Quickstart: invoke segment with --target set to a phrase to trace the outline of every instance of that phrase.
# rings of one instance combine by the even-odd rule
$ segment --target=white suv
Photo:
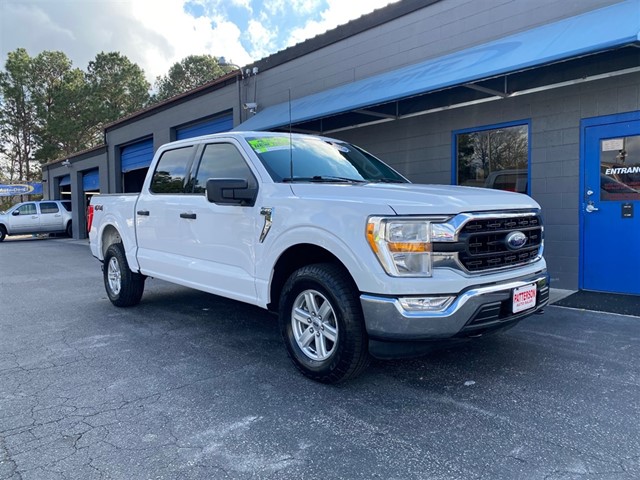
[[[57,233],[66,233],[68,236],[72,236],[72,224],[71,201],[47,200],[45,201],[33,201],[20,203],[13,206],[6,212],[0,214],[0,243],[8,235],[40,234]]]

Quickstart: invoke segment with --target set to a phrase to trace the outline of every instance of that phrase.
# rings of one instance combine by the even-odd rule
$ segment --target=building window
[[[528,177],[529,163],[529,122],[506,124],[454,132],[455,158],[454,170],[457,174],[453,182],[459,185],[491,188],[524,193],[529,193]]]

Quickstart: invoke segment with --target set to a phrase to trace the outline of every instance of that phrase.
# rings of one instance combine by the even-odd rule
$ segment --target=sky
[[[118,51],[143,68],[148,79],[152,84],[157,76],[166,74],[170,66],[189,55],[209,54],[243,66],[331,29],[399,0],[0,0],[0,52],[3,66],[9,52],[23,46],[32,57],[44,50],[58,50],[66,53],[76,67],[86,70],[88,63],[100,52]]]

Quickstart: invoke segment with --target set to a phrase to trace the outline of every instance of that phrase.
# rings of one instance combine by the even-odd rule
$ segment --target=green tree
[[[226,66],[220,66],[218,59],[210,55],[191,55],[172,65],[166,75],[157,77],[155,83],[155,88],[157,92],[154,99],[156,101],[162,101],[193,89],[212,81],[217,78],[224,75],[234,68]]]
[[[38,151],[38,155],[44,159],[50,160],[64,156],[99,145],[103,142],[102,130],[95,125],[95,115],[91,108],[89,87],[85,80],[85,74],[79,69],[73,69],[65,73],[60,89],[55,92],[54,105],[50,113],[47,129],[50,137],[56,141],[50,145],[51,153]]]
[[[88,65],[86,76],[90,96],[89,103],[93,116],[93,125],[100,130],[104,125],[117,120],[125,116],[141,109],[148,105],[150,98],[149,91],[151,86],[145,78],[144,72],[137,64],[133,63],[125,56],[117,52],[100,52]]]
[[[60,117],[59,112],[66,110],[66,104],[63,93],[67,87],[66,83],[72,70],[72,62],[63,52],[55,51],[44,51],[33,59],[31,67],[31,75],[32,79],[31,94],[36,110],[36,125],[35,136],[37,144],[37,149],[34,156],[43,163],[57,158],[65,153],[63,146],[68,140],[69,135],[61,137],[55,125],[55,116]]]
[[[33,60],[23,47],[8,53],[4,71],[0,72],[0,139],[0,149],[5,158],[4,166],[5,174],[9,181],[28,181],[34,179],[39,169],[33,164],[33,151],[36,143],[35,132],[37,128],[35,103],[32,97],[32,88],[33,83],[32,70]]]

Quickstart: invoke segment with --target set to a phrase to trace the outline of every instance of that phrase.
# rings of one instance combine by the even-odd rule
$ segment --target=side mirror
[[[19,210],[14,210],[12,213],[13,216],[19,216],[20,214]]]
[[[247,179],[208,179],[206,186],[206,191],[208,202],[224,205],[254,206],[257,195],[258,189],[249,187],[249,183]]]

